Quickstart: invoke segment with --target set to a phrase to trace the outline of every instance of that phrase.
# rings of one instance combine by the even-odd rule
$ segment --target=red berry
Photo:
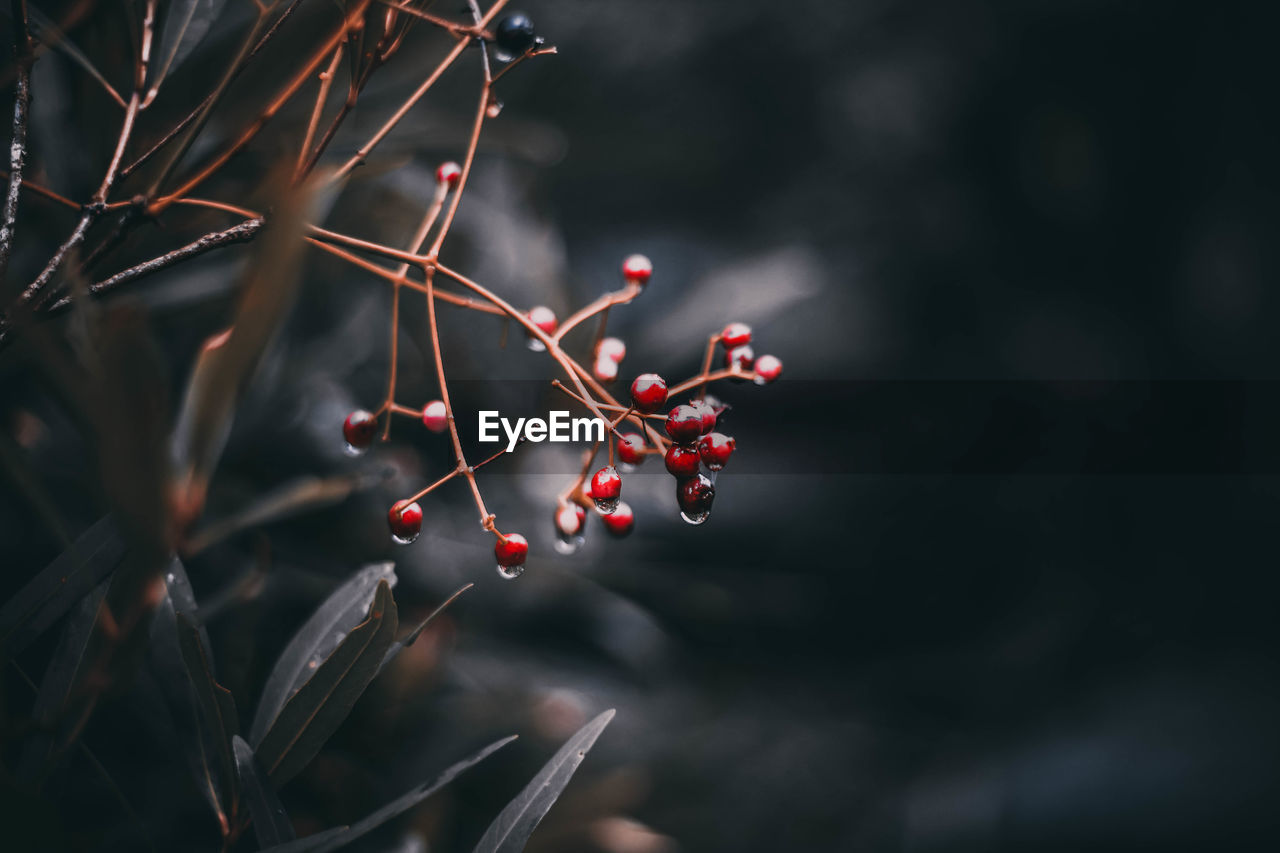
[[[725,358],[725,367],[731,367],[736,366],[745,370],[750,369],[755,357],[752,348],[748,345],[743,345],[726,351]]]
[[[447,410],[442,400],[432,400],[424,408],[422,414],[422,420],[425,427],[433,433],[442,433],[448,429]]]
[[[699,473],[687,479],[680,481],[677,487],[677,498],[684,520],[692,524],[702,524],[710,514],[715,495],[715,487],[706,475]]]
[[[500,538],[495,544],[494,551],[498,566],[499,572],[503,577],[510,579],[518,576],[523,572],[529,549],[527,541],[522,535],[513,533],[505,535],[505,540]]]
[[[691,477],[698,472],[700,458],[698,450],[692,447],[673,444],[666,453],[664,459],[666,468],[668,472],[680,479]]]
[[[608,357],[598,357],[593,367],[593,374],[596,379],[601,382],[611,382],[617,378],[619,371],[618,362]]]
[[[619,442],[617,446],[617,452],[620,460],[628,465],[639,466],[644,460],[646,456],[644,438],[636,433],[627,433]]]
[[[704,400],[692,400],[688,405],[700,414],[702,419],[701,428],[701,433],[705,434],[711,431],[715,428],[718,417],[716,410],[711,404]]]
[[[436,174],[437,184],[446,185],[450,188],[455,188],[459,183],[462,173],[461,166],[456,162],[450,160],[439,165]]]
[[[634,254],[627,257],[622,264],[622,274],[626,281],[644,285],[650,280],[652,272],[652,264],[646,256],[639,254]]]
[[[702,432],[703,417],[700,411],[689,405],[679,405],[672,409],[665,422],[665,428],[668,435],[678,444],[688,444],[697,439]]]
[[[600,512],[606,514],[613,512],[617,505],[622,486],[622,480],[616,469],[611,464],[596,471],[591,480],[591,493],[593,501]]]
[[[357,410],[350,413],[345,420],[343,426],[343,434],[350,452],[357,454],[368,448],[372,441],[377,430],[377,418],[370,412],[363,410]]]
[[[718,432],[711,432],[700,439],[698,443],[698,451],[702,460],[711,471],[718,471],[723,468],[736,448],[736,444],[733,438]]]
[[[773,382],[782,373],[782,362],[774,356],[766,354],[755,360],[754,371],[757,376],[756,383],[761,385]]]
[[[650,413],[656,412],[666,403],[667,395],[667,386],[664,380],[656,374],[646,373],[636,378],[633,382],[631,388],[631,397],[635,408],[643,412]]]
[[[631,533],[634,528],[635,520],[633,511],[626,502],[620,501],[613,513],[601,516],[604,525],[609,534],[621,539]]]
[[[557,325],[557,320],[556,316],[552,310],[544,306],[535,306],[526,315],[530,322],[546,334],[550,335],[555,332]]]
[[[724,328],[720,335],[722,343],[726,350],[749,344],[752,336],[752,330],[748,325],[741,323],[731,323]]]
[[[394,542],[406,544],[413,542],[418,536],[421,530],[423,515],[420,505],[416,502],[402,500],[395,503],[388,512],[388,521]]]
[[[585,509],[575,504],[567,504],[559,508],[555,516],[555,524],[558,532],[566,536],[574,536],[581,533],[585,519]]]
[[[620,363],[624,359],[626,351],[626,347],[624,342],[618,338],[614,337],[606,337],[601,340],[596,351],[596,358],[601,359],[608,358],[616,363]]]

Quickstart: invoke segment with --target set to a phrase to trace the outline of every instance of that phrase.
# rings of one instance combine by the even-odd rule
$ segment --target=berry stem
[[[629,303],[643,290],[643,286],[635,283],[628,283],[624,288],[605,294],[573,314],[562,323],[554,334],[554,340],[559,341],[571,330],[583,322],[598,314],[605,314],[611,306]],[[597,338],[597,343],[603,336],[605,322],[602,316],[600,331]]]
[[[308,153],[311,149],[333,82],[343,57],[346,41],[334,50],[331,62],[327,70],[320,75],[321,81],[305,136],[300,149],[295,169],[295,179],[301,178],[308,163]]]

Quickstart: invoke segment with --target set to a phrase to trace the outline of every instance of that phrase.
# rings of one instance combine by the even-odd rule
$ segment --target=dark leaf
[[[257,840],[260,846],[265,848],[291,841],[296,837],[292,824],[277,795],[260,766],[250,745],[237,735],[233,737],[233,747],[242,790],[248,804]]]
[[[114,96],[115,100],[123,104],[123,99],[82,51],[59,29],[57,25],[33,5],[28,4],[27,10],[29,27],[32,36],[47,47],[60,51],[89,74]],[[7,4],[4,8],[5,15],[10,15]]]
[[[314,509],[339,503],[361,488],[374,482],[374,478],[360,474],[347,474],[327,478],[305,477],[293,481],[265,495],[234,515],[211,523],[196,532],[186,544],[185,553],[189,555],[197,553],[229,536],[245,529],[284,519]]]
[[[393,563],[379,563],[362,568],[356,575],[336,589],[294,635],[277,660],[264,686],[250,731],[250,744],[258,745],[289,698],[295,694],[354,627],[364,619],[380,582],[385,580],[393,587],[396,581]]]
[[[306,766],[346,717],[377,672],[386,651],[394,640],[397,628],[397,612],[388,581],[380,580],[366,620],[354,628],[304,685],[285,705],[255,751],[277,788]]]
[[[395,642],[388,650],[379,668],[379,673],[387,666],[407,647],[412,645],[418,638],[427,625],[448,607],[463,593],[475,585],[472,583],[468,583],[456,591],[437,607],[404,638]]]
[[[293,302],[299,277],[307,199],[301,192],[282,188],[279,193],[280,200],[258,244],[258,250],[247,271],[233,326],[206,341],[193,367],[173,437],[173,455],[176,465],[180,525],[185,528],[202,510],[208,483],[229,433],[236,405]]]
[[[158,41],[158,57],[155,63],[148,100],[154,97],[163,80],[170,71],[180,66],[207,34],[225,4],[225,0],[174,0],[169,5]]]
[[[111,517],[107,515],[92,526],[0,608],[0,663],[6,662],[25,648],[83,598],[117,566],[124,554],[124,544]]]
[[[520,853],[540,821],[553,805],[596,740],[616,713],[611,708],[597,716],[571,737],[514,800],[507,805],[490,826],[476,847],[473,853]]]
[[[185,614],[179,612],[176,617],[179,643],[186,667],[197,697],[206,743],[210,744],[217,761],[221,783],[220,802],[223,814],[234,814],[238,792],[236,786],[236,765],[230,740],[239,733],[239,720],[231,692],[216,682],[207,648],[207,640]]]
[[[423,783],[374,812],[344,831],[320,833],[270,849],[270,853],[328,853],[353,842],[387,822],[412,808],[437,792],[463,772],[514,740],[517,736],[509,736],[490,745],[471,756],[451,766],[432,781]]]
[[[52,732],[66,703],[92,635],[100,606],[107,590],[108,582],[104,580],[88,595],[81,599],[67,620],[62,635],[41,681],[31,715],[40,730],[27,746],[23,758],[23,777],[29,779],[34,779],[51,756],[54,744]]]

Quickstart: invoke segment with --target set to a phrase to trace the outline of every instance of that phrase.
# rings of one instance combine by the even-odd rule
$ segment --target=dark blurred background
[[[656,462],[627,480],[638,530],[619,544],[594,527],[578,555],[552,553],[551,504],[578,457],[543,445],[485,472],[480,481],[504,526],[527,531],[535,555],[518,583],[498,579],[462,488],[431,495],[423,538],[406,549],[385,540],[385,506],[447,468],[445,445],[405,430],[392,446],[356,461],[343,458],[336,428],[346,410],[378,400],[386,372],[384,288],[334,261],[312,255],[302,301],[239,417],[207,514],[214,518],[293,476],[390,469],[390,479],[340,505],[229,539],[187,566],[202,599],[268,564],[262,593],[218,610],[209,623],[228,685],[249,709],[277,649],[337,579],[370,560],[396,559],[400,598],[425,608],[468,580],[476,583],[391,681],[362,702],[337,743],[284,796],[298,822],[347,823],[486,738],[520,731],[520,745],[469,775],[412,827],[440,850],[463,849],[574,727],[607,706],[619,712],[530,850],[701,851],[1274,849],[1280,839],[1276,571],[1277,289],[1276,14],[1260,4],[1021,0],[1017,2],[539,0],[522,4],[559,55],[531,62],[507,79],[445,259],[517,302],[569,311],[613,285],[621,256],[643,250],[657,270],[643,298],[610,318],[630,349],[622,373],[693,374],[708,332],[739,319],[787,366],[778,384],[724,388],[739,453],[719,478],[716,511],[704,527],[682,525]],[[414,116],[330,212],[330,225],[393,243],[408,239],[437,162],[460,151],[473,93],[464,72]],[[224,320],[237,260],[229,252],[137,288],[180,387],[198,340]],[[75,529],[98,517],[71,425],[33,381],[13,367],[3,379],[10,429],[39,429],[25,445]],[[468,400],[550,407],[545,359],[497,343],[493,322],[464,316],[445,338],[452,377],[514,381],[462,383]],[[161,745],[145,758],[114,735],[139,724],[127,701],[101,711],[86,736],[142,806],[176,803],[151,829],[163,839],[201,812],[169,790]],[[2,520],[7,589],[57,553],[9,489]],[[347,154],[378,125],[420,69],[412,58],[390,66],[332,150]],[[404,397],[432,395],[419,309],[406,308]],[[69,66],[44,63],[37,92],[76,91]],[[76,101],[43,94],[44,144],[58,149],[57,113]],[[72,164],[43,170],[68,195],[83,181]],[[63,780],[66,797],[93,801],[93,779]],[[412,849],[398,828],[369,849]],[[263,144],[247,156],[262,164],[279,152]],[[174,83],[206,91],[196,69]]]

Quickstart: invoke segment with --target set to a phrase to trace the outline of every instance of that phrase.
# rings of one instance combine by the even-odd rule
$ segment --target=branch
[[[28,110],[30,99],[30,75],[33,57],[28,25],[25,0],[12,0],[12,11],[14,31],[14,47],[17,60],[13,124],[10,152],[9,182],[3,208],[3,219],[0,223],[0,281],[4,278],[11,253],[26,153]]]

